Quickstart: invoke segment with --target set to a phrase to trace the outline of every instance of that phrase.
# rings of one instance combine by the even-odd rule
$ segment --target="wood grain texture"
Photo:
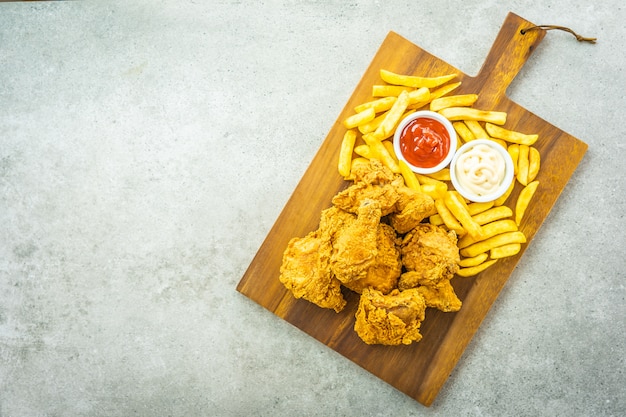
[[[586,152],[587,144],[562,131],[508,99],[505,91],[545,34],[545,30],[534,30],[522,35],[519,30],[535,25],[510,12],[507,17],[478,75],[471,77],[392,32],[388,34],[353,93],[238,285],[238,291],[424,405],[431,405],[528,246]],[[540,135],[535,146],[542,154],[542,167],[538,177],[540,186],[520,227],[529,240],[516,257],[501,260],[482,274],[472,278],[453,278],[452,283],[463,304],[461,312],[445,313],[429,308],[421,329],[423,340],[408,346],[369,346],[362,342],[353,329],[358,295],[346,290],[344,294],[348,303],[343,312],[337,313],[294,298],[278,280],[284,250],[291,237],[300,237],[317,228],[321,211],[330,206],[332,197],[348,185],[337,173],[337,161],[341,140],[345,130],[341,124],[342,120],[353,113],[354,106],[371,98],[371,86],[380,83],[379,72],[381,68],[404,74],[433,76],[456,72],[463,84],[455,93],[478,93],[480,98],[473,107],[508,112],[506,128]],[[521,187],[518,183],[507,204],[517,200]]]

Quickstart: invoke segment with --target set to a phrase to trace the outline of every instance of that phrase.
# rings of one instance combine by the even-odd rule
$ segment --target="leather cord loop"
[[[523,35],[529,31],[538,29],[549,30],[561,30],[570,33],[576,37],[579,42],[583,42],[596,43],[596,38],[584,37],[576,33],[571,29],[566,27],[554,25],[538,25],[523,29],[519,32]]]

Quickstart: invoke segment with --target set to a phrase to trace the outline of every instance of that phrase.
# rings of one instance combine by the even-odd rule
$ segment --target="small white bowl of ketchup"
[[[397,158],[403,160],[409,167],[413,171],[420,174],[430,174],[440,171],[449,165],[456,151],[457,141],[456,133],[450,121],[438,113],[424,110],[416,112],[409,115],[402,120],[395,131],[393,143]]]

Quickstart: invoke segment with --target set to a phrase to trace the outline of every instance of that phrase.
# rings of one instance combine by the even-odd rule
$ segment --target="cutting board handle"
[[[537,26],[513,13],[509,13],[504,22],[477,77],[484,85],[483,93],[493,94],[496,98],[504,96],[508,87],[545,35],[546,31],[541,29],[526,31],[522,34],[522,30]]]

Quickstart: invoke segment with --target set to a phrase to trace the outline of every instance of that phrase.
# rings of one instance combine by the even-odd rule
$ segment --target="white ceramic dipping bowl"
[[[438,113],[425,110],[415,112],[405,117],[399,124],[394,134],[393,145],[397,158],[405,162],[413,172],[421,174],[431,174],[440,171],[449,165],[455,153],[457,146],[457,135],[450,121]],[[442,161],[434,167],[422,167],[414,165],[408,161],[401,151],[400,140],[403,131],[407,125],[419,118],[424,118],[433,119],[443,125],[450,139],[450,144],[448,152]]]
[[[473,202],[487,202],[492,201],[502,196],[508,189],[514,178],[514,168],[512,158],[504,147],[497,143],[487,139],[477,139],[466,143],[457,150],[450,164],[450,175],[452,184],[456,190],[465,198]],[[487,194],[479,194],[467,189],[459,179],[459,172],[457,172],[457,166],[459,158],[477,145],[485,145],[496,151],[503,158],[505,166],[504,175],[497,188],[493,191]]]

